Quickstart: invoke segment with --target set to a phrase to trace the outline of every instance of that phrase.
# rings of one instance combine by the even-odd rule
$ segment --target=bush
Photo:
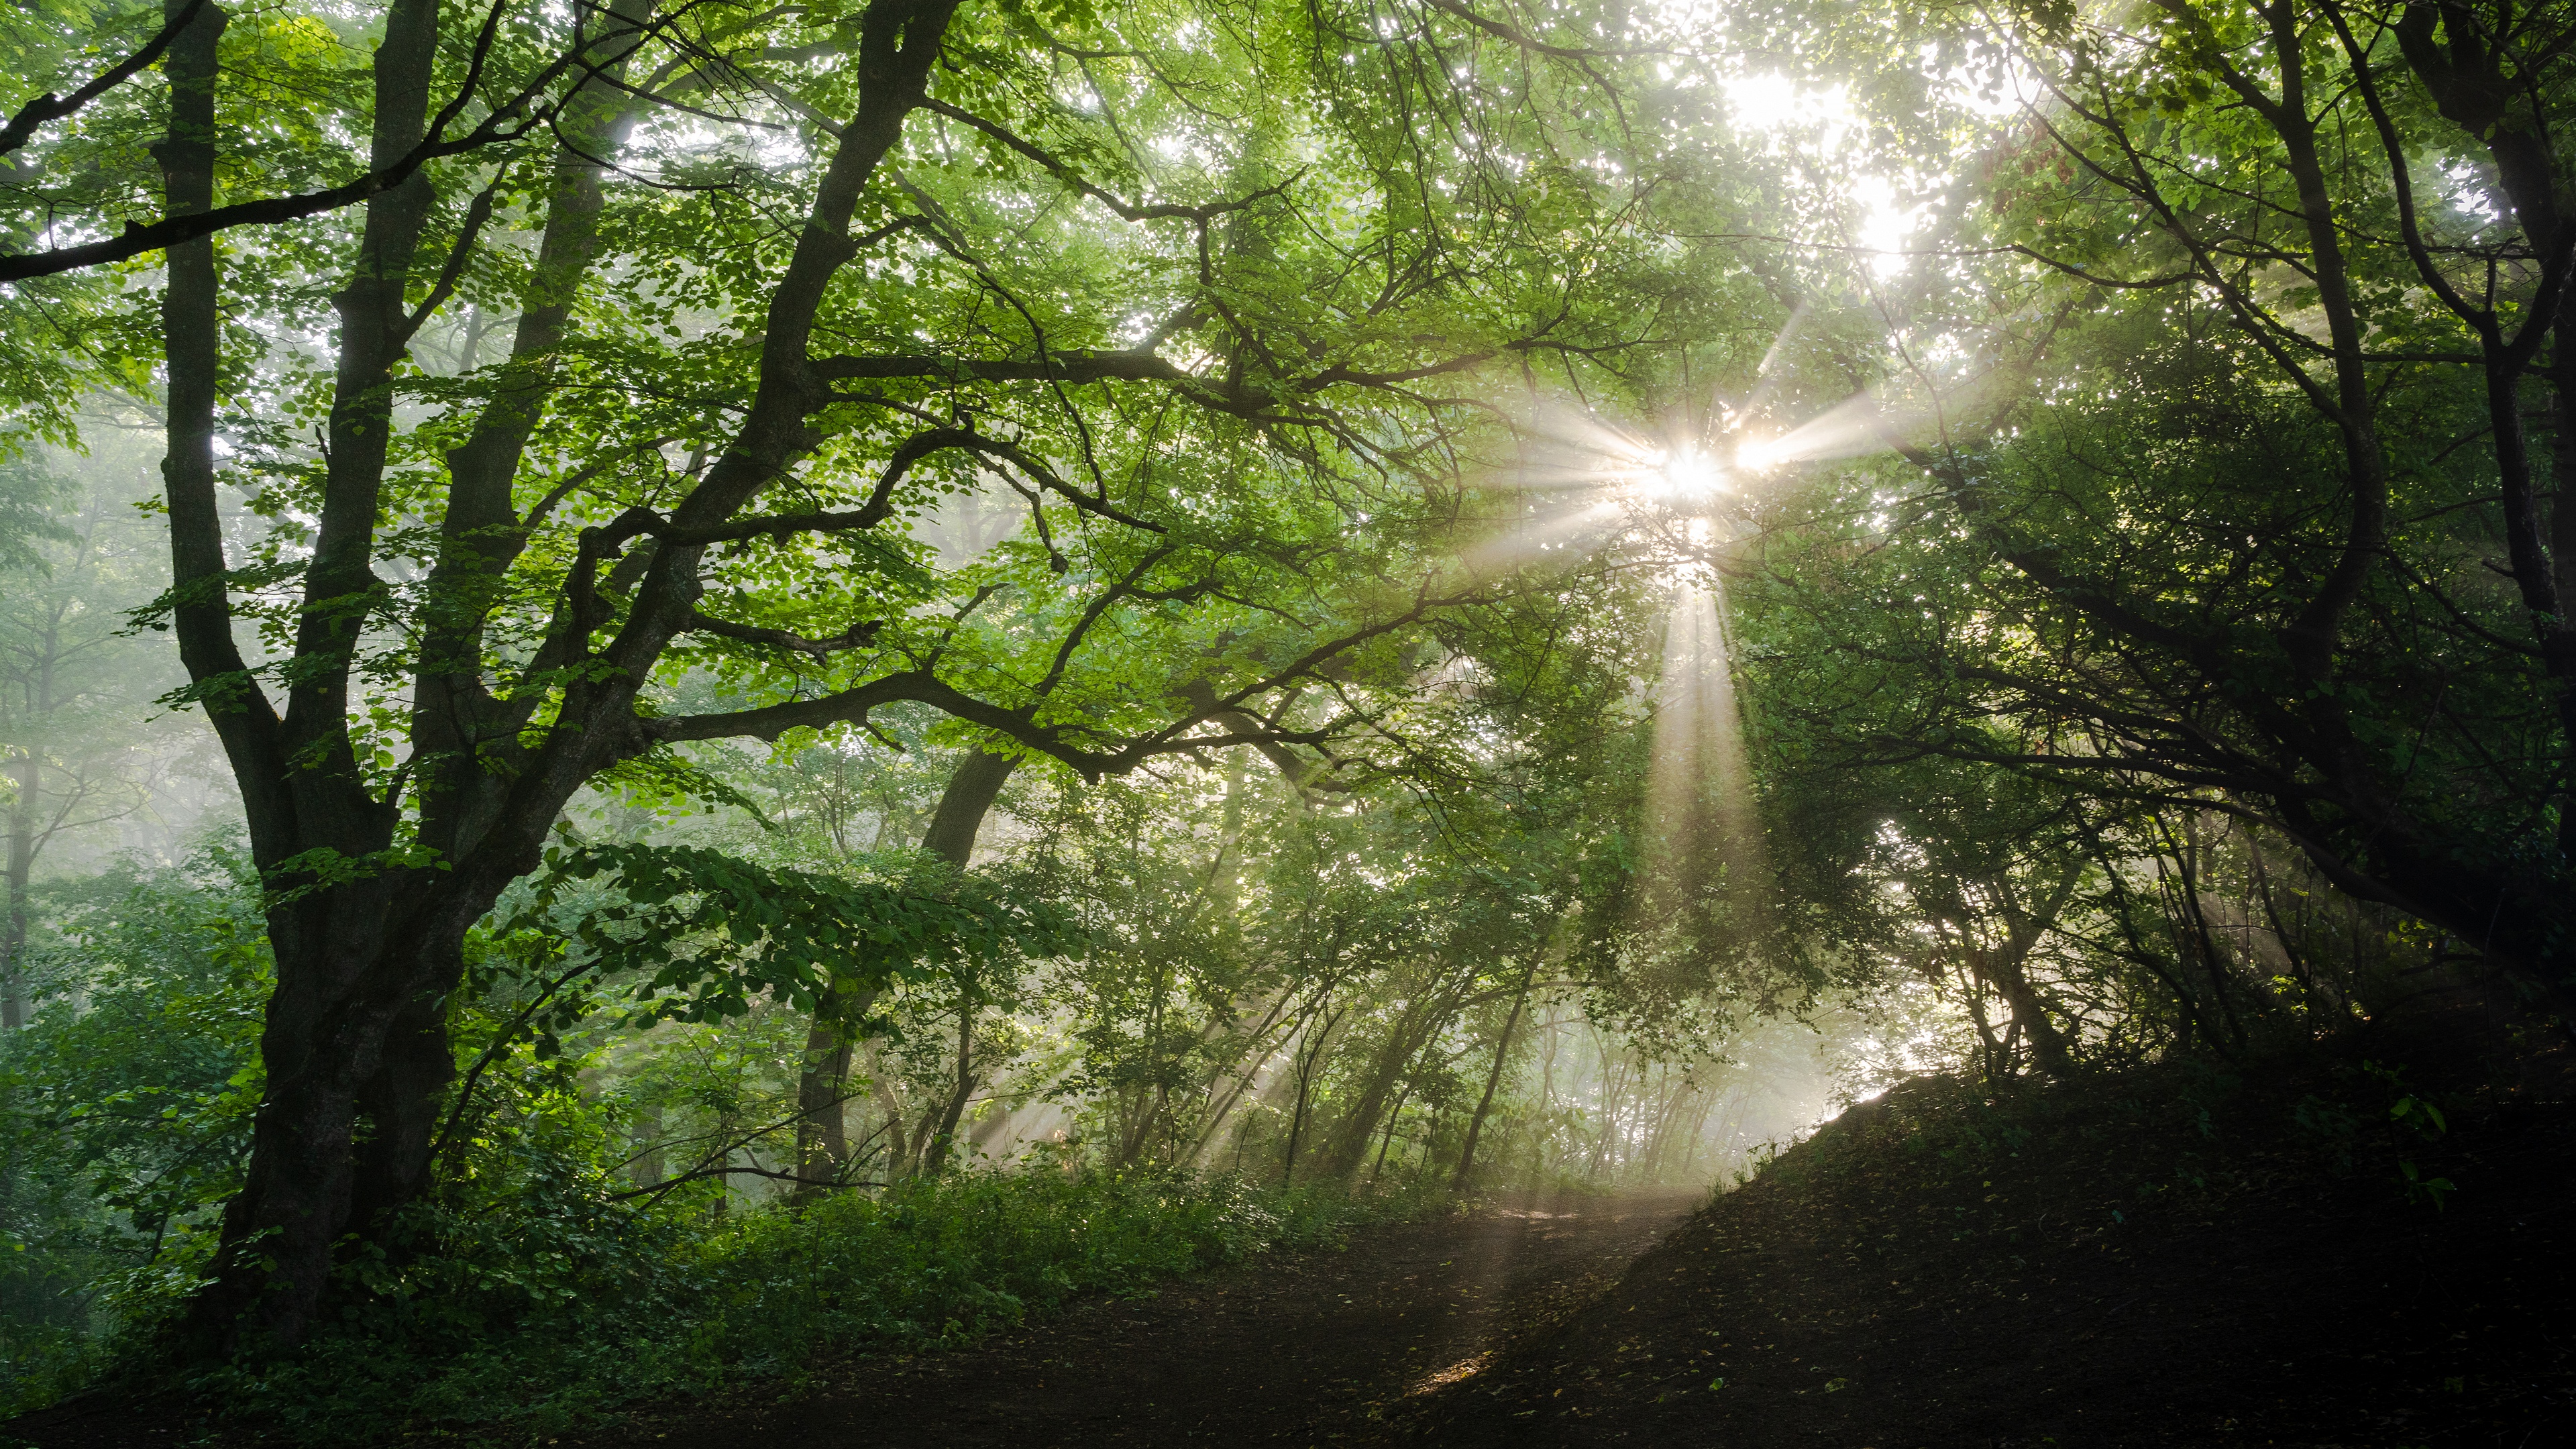
[[[92,880],[48,891],[46,916],[25,957],[40,1004],[25,1029],[0,1036],[0,1415],[40,1406],[92,1376],[109,1355],[96,1335],[102,1327],[154,1318],[195,1283],[224,1200],[235,1190],[259,1085],[255,1042],[270,978],[265,946],[239,925],[258,916],[238,858],[218,846],[173,869],[116,868]]]
[[[1259,1188],[1233,1176],[1088,1170],[966,1173],[902,1182],[877,1194],[839,1193],[808,1204],[718,1213],[713,1189],[684,1189],[650,1208],[604,1203],[564,1182],[556,1197],[523,1199],[519,1212],[463,1223],[450,1211],[423,1215],[414,1232],[434,1234],[445,1246],[402,1267],[360,1264],[349,1316],[286,1360],[238,1363],[198,1379],[196,1389],[244,1425],[316,1445],[412,1432],[545,1434],[637,1400],[706,1394],[757,1381],[794,1381],[838,1356],[953,1346],[1056,1309],[1079,1294],[1137,1292],[1158,1280],[1280,1249],[1333,1245],[1350,1226],[1436,1212],[1447,1198],[1423,1185],[1360,1196],[1328,1187]]]

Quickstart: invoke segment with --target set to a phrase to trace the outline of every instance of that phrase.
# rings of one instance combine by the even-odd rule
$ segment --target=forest
[[[0,1388],[0,1442],[57,1445],[831,1443],[2538,1444],[2576,1435],[2576,1090],[2576,241],[2576,4],[2532,0],[19,0],[0,26]]]

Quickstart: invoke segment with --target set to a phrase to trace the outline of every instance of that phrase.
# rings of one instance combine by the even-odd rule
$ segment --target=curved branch
[[[0,155],[6,155],[26,145],[40,126],[69,116],[153,63],[194,20],[209,0],[189,0],[183,8],[167,20],[150,41],[127,58],[90,81],[65,99],[47,91],[25,104],[0,130]]]
[[[86,243],[31,253],[0,254],[0,282],[21,281],[118,261],[203,238],[237,226],[281,223],[311,217],[369,200],[401,185],[431,162],[511,140],[548,123],[556,106],[531,106],[543,91],[581,61],[577,52],[557,59],[465,134],[451,139],[443,133],[470,98],[471,87],[479,72],[486,38],[465,85],[442,111],[422,142],[392,164],[330,188],[212,208],[145,223],[129,222],[121,234]],[[633,27],[593,41],[620,40],[659,27]]]
[[[1131,203],[1101,188],[1046,150],[997,124],[951,104],[933,98],[925,101],[922,108],[967,126],[1034,161],[1071,188],[1102,203],[1125,220],[1181,219],[1203,226],[1212,219],[1243,210],[1283,192],[1297,177],[1252,192],[1238,200],[1193,206],[1170,203]]]
[[[819,639],[798,635],[786,630],[750,625],[714,617],[693,608],[681,632],[703,632],[743,642],[765,644],[809,655],[820,662],[831,653],[868,646],[883,628],[884,620],[870,620],[855,624],[839,635]]]

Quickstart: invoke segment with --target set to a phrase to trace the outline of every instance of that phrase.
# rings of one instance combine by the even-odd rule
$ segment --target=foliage
[[[5,1327],[11,1338],[9,1400],[24,1406],[76,1385],[94,1368],[96,1331],[154,1311],[194,1285],[210,1251],[218,1213],[239,1182],[248,1124],[262,1085],[255,1042],[270,979],[265,943],[240,929],[256,900],[237,850],[217,847],[178,869],[117,868],[91,880],[51,888],[47,928],[32,944],[30,970],[52,999],[27,1027],[0,1039],[0,1192],[5,1192]]]
[[[1277,1250],[1330,1246],[1350,1226],[1438,1209],[1433,1194],[1354,1196],[1333,1188],[1257,1189],[1239,1180],[1164,1170],[1068,1170],[919,1179],[879,1196],[838,1193],[797,1212],[712,1213],[704,1194],[675,1194],[648,1206],[600,1206],[573,1177],[532,1181],[521,1209],[498,1221],[442,1212],[424,1214],[412,1228],[442,1237],[443,1254],[380,1280],[371,1307],[291,1361],[221,1372],[203,1384],[238,1422],[314,1444],[360,1442],[407,1431],[515,1435],[562,1432],[632,1404],[678,1394],[722,1393],[804,1375],[848,1352],[942,1348],[1050,1313],[1078,1293],[1145,1291],[1155,1280]]]
[[[297,195],[383,166],[441,127],[482,129],[363,197],[15,283],[0,298],[0,751],[11,765],[8,1094],[9,1332],[36,1397],[88,1371],[93,1329],[174,1330],[244,1414],[304,1436],[568,1423],[625,1399],[801,1373],[830,1353],[948,1342],[1083,1293],[1322,1236],[1446,1181],[1623,1184],[1866,1168],[1862,1139],[1957,1166],[2119,1135],[2214,1142],[2278,1058],[2342,1047],[2414,990],[2467,991],[2496,973],[2565,1029],[2576,815],[2576,346],[2565,6],[2160,0],[2131,11],[1765,0],[1726,8],[1169,0],[1114,8],[1017,0],[343,9],[291,1],[206,10],[160,61],[32,128],[0,164],[0,269],[170,207]],[[247,853],[76,880],[107,837],[76,805],[92,775],[139,802],[131,727],[154,689],[125,618],[169,634],[241,796]],[[2367,1068],[2297,1090],[2284,1133],[2441,1204],[2448,1105]],[[151,7],[36,5],[0,19],[15,108],[153,40]],[[169,573],[117,543],[128,461],[26,450],[145,419],[164,436]],[[2031,1075],[2161,1094],[2072,1127],[2032,1105]],[[1928,1070],[1941,1079],[1783,1154],[1837,1102]]]
[[[564,915],[570,923],[553,950],[574,956],[579,970],[593,965],[641,976],[629,986],[627,1026],[642,1027],[661,1020],[709,1021],[745,1015],[757,996],[813,1011],[825,992],[870,990],[967,969],[969,963],[1069,954],[1081,943],[1061,914],[1045,901],[1016,899],[990,882],[942,871],[937,861],[897,860],[890,881],[770,868],[701,847],[604,844],[553,851],[500,932],[533,932]],[[567,888],[606,877],[614,892],[586,894],[576,911],[561,911]],[[567,1005],[553,1019],[567,1025],[584,1013]]]

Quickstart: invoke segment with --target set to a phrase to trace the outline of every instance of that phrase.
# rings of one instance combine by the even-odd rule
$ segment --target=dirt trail
[[[1014,1446],[1240,1443],[1319,1444],[1368,1438],[1387,1409],[1470,1373],[1508,1344],[1563,1319],[1603,1293],[1640,1253],[1687,1217],[1702,1195],[1675,1193],[1641,1197],[1536,1199],[1450,1221],[1356,1232],[1346,1250],[1262,1259],[1222,1273],[1168,1284],[1149,1298],[1095,1302],[1048,1323],[954,1354],[857,1363],[799,1401],[648,1417],[590,1440],[598,1446],[735,1449],[744,1444]]]

